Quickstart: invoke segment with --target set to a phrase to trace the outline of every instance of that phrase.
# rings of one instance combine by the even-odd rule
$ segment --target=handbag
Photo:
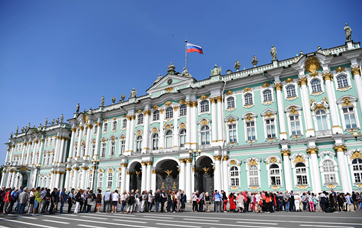
[[[200,200],[201,199],[197,198],[197,204],[199,204]]]

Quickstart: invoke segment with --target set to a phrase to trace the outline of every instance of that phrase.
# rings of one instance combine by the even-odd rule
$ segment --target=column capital
[[[73,132],[76,132],[76,128],[71,128],[72,133]]]
[[[217,98],[215,97],[211,98],[209,98],[209,99],[211,103],[215,103],[216,105],[217,101]]]
[[[291,153],[290,150],[282,150],[281,153],[283,156],[290,156]]]
[[[359,67],[358,66],[351,69],[352,73],[353,76],[358,75],[362,76],[361,75],[361,72]]]
[[[307,85],[307,78],[305,77],[303,77],[298,80],[298,84],[301,88],[302,85]]]
[[[276,90],[280,90],[281,92],[282,88],[282,84],[280,83],[276,83],[275,85],[274,83],[274,88],[275,86]]]
[[[213,156],[213,157],[216,161],[220,161],[222,158],[222,156]]]
[[[180,163],[186,163],[186,159],[179,159]]]
[[[78,128],[83,131],[84,129],[84,127],[79,125]]]
[[[144,166],[147,166],[147,162],[142,162],[140,163]]]
[[[318,148],[316,147],[312,148],[308,148],[306,151],[309,155],[314,154],[318,154]]]
[[[229,160],[229,156],[224,156],[222,160],[224,161],[228,161]]]
[[[323,78],[326,82],[328,80],[332,81],[333,79],[333,74],[329,72],[328,73],[324,73],[323,76]]]
[[[347,146],[343,145],[337,145],[333,148],[337,151],[335,152],[346,152],[347,148]]]
[[[152,166],[153,165],[153,161],[148,161],[146,162],[148,166]]]
[[[126,168],[128,165],[128,163],[123,163],[119,164],[122,165],[120,166]]]
[[[186,163],[192,163],[192,158],[187,158],[185,159]]]
[[[186,101],[186,106],[188,107],[192,107],[193,105],[194,104],[190,101]]]

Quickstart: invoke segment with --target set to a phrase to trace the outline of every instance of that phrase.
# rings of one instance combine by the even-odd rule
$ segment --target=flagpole
[[[185,40],[185,68],[187,71],[187,40]]]

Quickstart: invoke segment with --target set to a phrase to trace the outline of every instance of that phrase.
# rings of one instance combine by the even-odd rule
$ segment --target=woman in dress
[[[34,205],[35,197],[35,189],[33,188],[32,187],[29,193],[29,205],[28,209],[29,207],[28,214],[29,214],[31,213]]]
[[[227,207],[228,199],[226,194],[225,191],[222,190],[221,193],[222,191],[223,208],[224,213],[226,213],[227,212],[226,207]]]
[[[243,213],[244,209],[244,199],[245,201],[243,194],[240,192],[239,192],[237,197],[236,199],[237,203],[237,207],[238,207],[240,213]]]
[[[101,213],[99,212],[102,202],[102,193],[101,195],[102,190],[99,190],[99,191],[96,198],[96,213]]]
[[[229,198],[230,208],[230,212],[235,212],[236,208],[235,200],[235,196],[234,193],[230,193]]]

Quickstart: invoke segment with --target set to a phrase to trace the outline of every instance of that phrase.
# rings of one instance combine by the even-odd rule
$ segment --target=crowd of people
[[[20,189],[10,188],[2,188],[0,191],[0,211],[6,214],[12,213],[37,215],[43,213],[53,214],[57,212],[64,213],[63,208],[66,203],[68,206],[67,213],[84,213],[97,212],[114,213],[118,212],[122,213],[147,212],[186,212],[186,207],[187,197],[183,190],[174,191],[170,190],[145,191],[139,192],[139,190],[119,193],[118,190],[112,191],[108,190],[103,193],[100,189],[95,192],[89,189],[83,190],[76,190],[72,189],[68,191],[64,188],[60,191],[55,188],[51,191],[50,189],[37,187],[29,189],[22,187]],[[309,212],[362,211],[362,197],[359,192],[345,193],[334,192],[333,188],[330,192],[323,192],[316,194],[310,192],[296,193],[292,191],[278,192],[268,192],[266,191],[249,193],[248,191],[232,192],[228,196],[224,190],[220,192],[216,190],[212,193],[195,191],[191,196],[192,206],[192,212],[205,212],[209,213],[212,205],[214,212],[237,212],[241,213],[250,212],[261,213],[282,212],[296,212],[300,211]]]

